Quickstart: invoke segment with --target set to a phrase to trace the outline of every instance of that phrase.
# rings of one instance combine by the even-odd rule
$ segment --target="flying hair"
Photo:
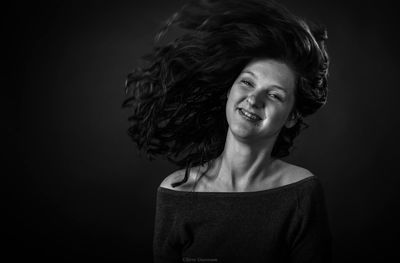
[[[307,126],[303,118],[314,113],[327,102],[327,84],[329,60],[326,48],[327,32],[324,28],[306,21],[295,16],[282,6],[272,1],[252,0],[204,0],[200,1],[190,1],[168,19],[155,37],[155,45],[152,51],[144,57],[145,66],[135,68],[128,76],[125,84],[127,97],[122,106],[130,109],[128,134],[149,159],[162,156],[182,168],[186,167],[185,179],[181,183],[186,181],[191,167],[208,163],[219,156],[223,152],[228,126],[225,114],[227,94],[235,80],[242,70],[252,59],[264,57],[278,60],[287,63],[296,74],[295,104],[291,114],[298,122],[291,128],[283,127],[275,143],[271,156],[279,158],[289,155],[295,137]],[[160,44],[171,28],[181,29],[183,33],[171,42]]]

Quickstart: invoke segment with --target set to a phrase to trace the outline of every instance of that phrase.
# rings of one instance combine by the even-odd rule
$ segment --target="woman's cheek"
[[[286,117],[287,113],[283,109],[279,109],[279,107],[269,107],[269,109],[267,113],[269,115],[270,119],[270,124],[276,128],[280,129],[281,128],[282,128],[286,121]]]

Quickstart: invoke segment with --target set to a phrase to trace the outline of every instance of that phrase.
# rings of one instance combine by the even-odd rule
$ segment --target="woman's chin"
[[[229,126],[229,132],[237,139],[241,141],[246,141],[254,143],[255,142],[259,141],[264,143],[269,140],[274,140],[275,138],[279,133],[279,131],[273,131],[261,130],[260,127],[255,126],[247,124],[248,123],[237,122]]]
[[[240,138],[243,140],[253,140],[258,137],[259,137],[259,134],[255,128],[251,127],[244,127],[249,125],[238,124],[231,127],[230,126],[230,131],[234,137],[239,138]]]

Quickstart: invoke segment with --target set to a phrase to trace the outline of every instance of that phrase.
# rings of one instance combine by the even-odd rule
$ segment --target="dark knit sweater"
[[[331,262],[331,234],[326,211],[323,189],[319,180],[315,175],[291,184],[272,189],[252,192],[199,192],[177,191],[161,187],[158,187],[153,245],[154,261],[158,263],[163,262],[240,262],[246,263],[257,262],[275,263],[292,262]]]

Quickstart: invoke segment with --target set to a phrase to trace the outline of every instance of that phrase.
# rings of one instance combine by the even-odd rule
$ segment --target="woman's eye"
[[[245,84],[247,86],[253,87],[253,85],[250,81],[246,80],[241,80],[241,83]]]
[[[282,99],[279,95],[272,93],[267,94],[271,97],[271,98],[276,99],[280,101],[282,101]]]

